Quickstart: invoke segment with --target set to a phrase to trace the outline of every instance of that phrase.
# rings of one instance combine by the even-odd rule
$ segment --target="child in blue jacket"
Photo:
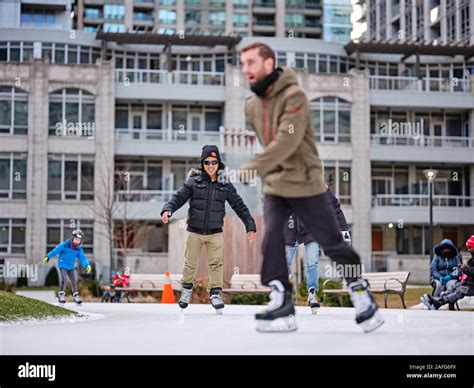
[[[75,303],[79,305],[82,304],[77,288],[77,281],[75,275],[75,263],[77,258],[80,263],[86,270],[88,274],[92,272],[92,268],[87,259],[81,246],[84,239],[84,233],[80,230],[73,230],[71,238],[58,245],[45,256],[42,262],[48,263],[50,259],[58,255],[58,265],[61,275],[61,279],[60,290],[58,294],[59,303],[64,306],[65,300],[65,289],[68,282],[71,282],[73,296]]]

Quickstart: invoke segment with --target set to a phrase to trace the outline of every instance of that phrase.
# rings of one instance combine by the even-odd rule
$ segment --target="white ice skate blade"
[[[382,325],[383,325],[384,321],[382,317],[378,311],[376,311],[372,317],[360,323],[360,325],[365,333],[368,333],[373,331]]]
[[[312,307],[311,310],[312,315],[317,315],[318,309],[319,311],[319,307]]]
[[[425,298],[423,295],[421,298],[420,296],[420,301],[430,310],[436,310],[436,308],[430,303],[428,298]]]
[[[217,315],[222,315],[223,311],[223,308],[220,308],[215,310]]]
[[[280,318],[273,320],[257,320],[257,325],[256,330],[259,332],[292,332],[297,330],[297,327],[294,316],[290,316],[288,317]]]

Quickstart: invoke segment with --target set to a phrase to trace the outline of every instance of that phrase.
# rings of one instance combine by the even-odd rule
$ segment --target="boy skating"
[[[258,331],[282,330],[287,331],[297,330],[293,317],[294,309],[285,255],[284,228],[289,216],[293,212],[299,217],[330,258],[348,269],[344,275],[356,313],[356,321],[367,332],[372,331],[384,323],[378,312],[378,307],[368,289],[368,282],[359,278],[361,273],[349,274],[349,268],[355,265],[360,268],[360,258],[352,248],[345,243],[339,231],[334,213],[326,197],[321,163],[315,143],[310,111],[306,96],[299,86],[295,73],[287,68],[275,68],[275,52],[268,46],[262,43],[255,42],[241,49],[240,54],[242,70],[256,95],[249,99],[246,106],[247,121],[265,150],[241,167],[244,177],[256,171],[263,181],[265,232],[263,250],[262,283],[271,287],[270,301],[265,311],[256,315]]]
[[[87,259],[81,246],[85,238],[84,233],[80,230],[74,230],[72,233],[71,238],[58,245],[45,256],[43,260],[45,264],[49,262],[49,260],[58,255],[58,266],[60,271],[61,277],[60,289],[58,293],[58,300],[60,305],[64,307],[65,301],[65,290],[68,282],[70,282],[73,294],[74,302],[78,305],[82,304],[78,291],[75,273],[75,264],[77,259],[83,268],[85,268],[88,274],[92,273],[92,268]]]
[[[187,222],[189,235],[186,243],[185,262],[183,267],[182,288],[179,306],[183,309],[187,307],[190,302],[199,259],[203,246],[207,247],[208,258],[210,301],[218,314],[222,313],[224,303],[221,297],[223,282],[223,256],[224,242],[222,229],[225,215],[225,206],[226,200],[245,225],[249,243],[254,242],[256,227],[254,220],[247,207],[231,182],[226,179],[223,173],[224,165],[221,161],[220,155],[217,145],[206,145],[202,148],[201,163],[199,169],[193,169],[189,172],[187,181],[183,185],[163,207],[161,213],[163,223],[167,224],[170,217],[189,200],[189,209]]]

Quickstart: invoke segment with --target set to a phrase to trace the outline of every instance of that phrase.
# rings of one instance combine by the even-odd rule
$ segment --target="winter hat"
[[[221,159],[219,150],[217,146],[215,145],[206,145],[202,147],[201,162],[201,164],[205,158],[210,157],[210,156],[215,157],[221,162]]]
[[[474,235],[471,235],[469,239],[466,242],[466,247],[474,247]]]

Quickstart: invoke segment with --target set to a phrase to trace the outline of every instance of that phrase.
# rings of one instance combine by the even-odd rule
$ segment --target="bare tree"
[[[116,271],[115,249],[119,249],[126,254],[127,249],[133,248],[138,239],[142,236],[147,229],[147,224],[134,218],[134,215],[129,213],[129,202],[131,202],[133,197],[130,191],[136,189],[129,186],[125,193],[119,193],[119,189],[124,186],[124,182],[128,182],[129,176],[126,171],[120,172],[116,174],[113,163],[110,167],[94,172],[98,174],[98,181],[101,187],[100,190],[94,190],[93,183],[86,182],[94,192],[95,200],[89,207],[93,213],[96,222],[103,226],[103,230],[96,233],[105,237],[109,245],[110,264],[111,272]],[[105,157],[105,153],[101,152],[101,154]],[[101,150],[101,145],[97,147]],[[108,165],[108,162],[102,165]]]

